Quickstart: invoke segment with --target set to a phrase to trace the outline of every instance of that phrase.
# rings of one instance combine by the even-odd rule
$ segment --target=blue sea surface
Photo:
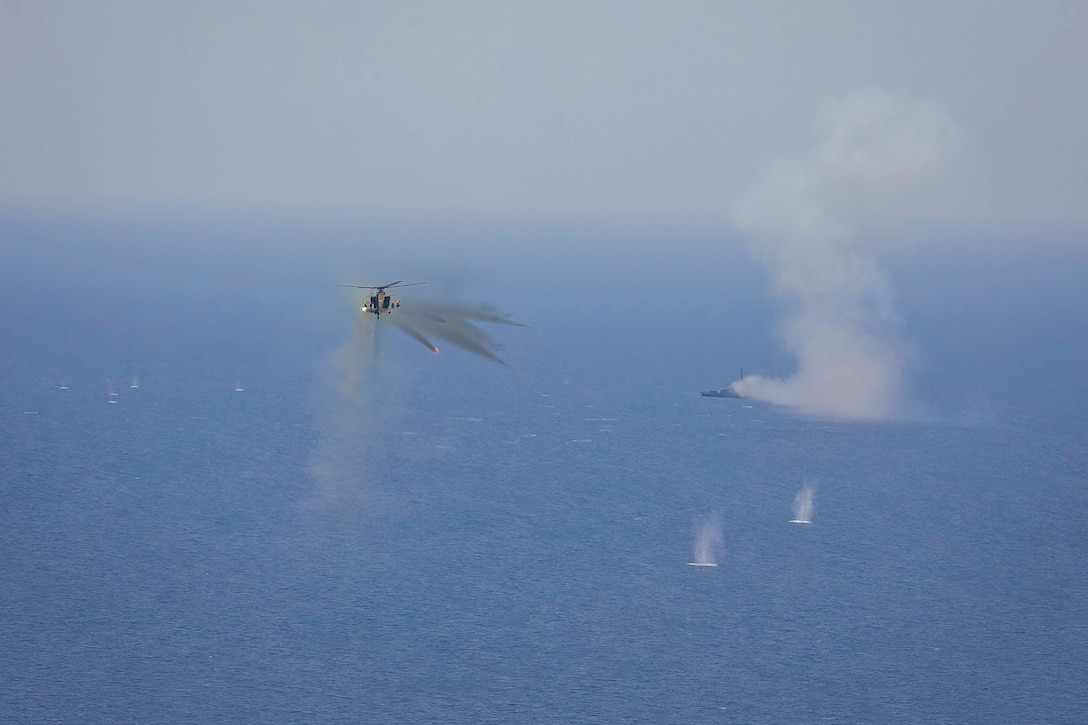
[[[0,391],[0,719],[6,722],[1055,722],[1088,721],[1088,397],[1081,346],[1057,369],[1046,356],[995,364],[978,376],[960,353],[934,348],[913,414],[879,423],[812,419],[766,403],[701,397],[698,390],[730,383],[721,361],[732,361],[737,341],[706,330],[737,330],[746,324],[694,294],[677,325],[614,307],[579,316],[583,299],[564,297],[556,306],[518,301],[532,329],[498,328],[508,368],[445,347],[439,357],[385,328],[375,358],[351,371],[335,349],[351,344],[352,317],[269,344],[298,298],[243,296],[222,319],[169,307],[116,306],[173,323],[153,344],[158,356],[135,371],[123,340],[99,352],[92,341],[114,334],[108,320],[86,323],[64,366],[57,363],[58,321],[44,313],[5,322],[10,350]],[[689,567],[701,523],[721,527],[718,567]],[[807,483],[816,490],[812,525],[791,524],[794,495]],[[683,341],[695,338],[716,360],[697,364]],[[903,282],[905,310],[926,312]],[[223,352],[231,339],[246,341],[251,353]],[[57,292],[56,310],[86,298]],[[762,322],[771,314],[760,308],[739,315]],[[773,347],[765,332],[754,353]]]

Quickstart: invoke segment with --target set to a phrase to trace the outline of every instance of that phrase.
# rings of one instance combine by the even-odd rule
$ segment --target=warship
[[[716,390],[704,391],[700,394],[705,397],[736,398],[741,398],[745,397],[735,388],[736,382],[729,387]],[[740,380],[743,381],[744,377],[743,367],[741,370]]]
[[[730,386],[731,387],[716,390],[704,391],[700,394],[703,396],[708,397],[735,398],[740,398],[744,397],[740,393],[736,391],[734,387]]]

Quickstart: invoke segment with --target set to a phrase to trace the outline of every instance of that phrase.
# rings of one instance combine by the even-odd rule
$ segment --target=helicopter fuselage
[[[362,306],[361,311],[372,314],[379,318],[383,314],[389,314],[396,308],[400,306],[400,301],[380,290],[375,294],[370,296],[367,302]]]

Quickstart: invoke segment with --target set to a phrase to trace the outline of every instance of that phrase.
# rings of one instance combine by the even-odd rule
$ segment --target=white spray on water
[[[797,372],[786,380],[750,375],[735,383],[735,389],[744,396],[795,407],[808,414],[858,419],[883,418],[895,412],[903,380],[904,356],[891,337],[894,318],[889,290],[877,267],[852,247],[854,227],[877,208],[887,213],[876,191],[894,182],[903,182],[936,166],[957,133],[953,122],[938,106],[875,89],[856,91],[830,106],[822,119],[825,134],[819,144],[805,156],[775,163],[751,189],[735,201],[731,208],[734,223],[746,237],[753,254],[771,270],[776,295],[785,306],[783,344],[797,357]]]
[[[812,519],[814,507],[814,486],[810,481],[805,481],[800,491],[796,494],[793,505],[794,518],[789,523],[808,524],[812,523]]]
[[[718,558],[724,548],[721,524],[719,518],[716,514],[712,514],[695,523],[694,560],[689,564],[693,566],[714,567],[718,566]]]

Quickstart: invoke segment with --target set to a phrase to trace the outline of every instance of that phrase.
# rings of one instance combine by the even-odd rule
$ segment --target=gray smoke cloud
[[[489,323],[524,327],[490,305],[480,305],[472,306],[414,300],[411,305],[398,308],[397,312],[389,316],[390,321],[407,334],[434,352],[440,352],[430,338],[437,338],[472,353],[501,364],[506,364],[497,354],[497,345],[488,332],[476,323]]]
[[[776,296],[783,305],[783,343],[797,358],[797,372],[785,380],[749,375],[733,385],[742,396],[795,407],[808,414],[857,419],[883,418],[895,413],[903,386],[904,357],[894,338],[894,313],[889,287],[877,266],[854,247],[856,225],[874,215],[895,215],[897,203],[888,204],[888,193],[908,189],[912,180],[935,168],[959,134],[951,118],[937,105],[872,88],[856,91],[829,105],[820,120],[821,138],[815,148],[799,158],[778,161],[730,207],[735,226],[745,235],[753,255],[770,269]]]

